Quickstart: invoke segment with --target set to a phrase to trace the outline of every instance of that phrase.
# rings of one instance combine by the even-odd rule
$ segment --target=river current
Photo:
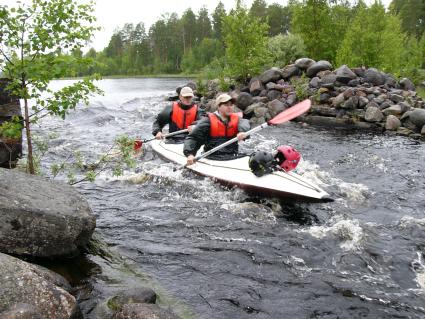
[[[160,303],[186,318],[327,318],[425,318],[425,175],[424,170],[425,144],[404,137],[318,128],[291,122],[280,126],[265,129],[240,145],[243,150],[272,150],[283,143],[294,146],[304,157],[296,171],[325,189],[336,201],[328,203],[293,203],[271,199],[250,198],[243,191],[225,189],[209,180],[181,170],[157,157],[146,144],[135,169],[125,171],[123,176],[113,177],[111,172],[102,173],[94,183],[80,183],[75,186],[89,202],[97,219],[96,237],[100,239],[108,254],[87,255],[84,261],[74,261],[74,284],[78,289],[78,296],[85,318],[96,318],[96,304],[116,291],[145,285],[152,287],[160,294]],[[118,135],[125,134],[135,137],[148,138],[155,115],[169,103],[165,100],[177,87],[186,84],[186,79],[111,79],[98,82],[106,94],[92,98],[89,107],[80,106],[63,121],[56,119],[43,119],[43,130],[37,129],[40,136],[56,135],[44,157],[43,166],[46,171],[52,163],[66,159],[70,151],[80,149],[82,156],[93,160],[108,149]],[[59,87],[70,82],[57,80],[52,86]]]

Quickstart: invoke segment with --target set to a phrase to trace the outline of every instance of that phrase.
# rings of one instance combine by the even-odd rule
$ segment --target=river
[[[256,149],[271,150],[282,144],[292,145],[302,153],[303,159],[296,171],[329,192],[336,201],[328,203],[292,203],[270,199],[251,198],[238,189],[229,190],[186,171],[174,170],[172,165],[155,156],[147,144],[134,170],[126,170],[122,177],[112,177],[110,172],[102,173],[94,183],[80,183],[75,186],[88,200],[97,218],[96,233],[114,257],[102,255],[87,255],[84,260],[70,262],[85,318],[95,318],[95,307],[98,302],[115,291],[148,284],[159,292],[162,305],[188,318],[425,318],[425,174],[423,168],[425,156],[425,144],[404,137],[310,127],[293,122],[265,129],[240,146],[247,151]],[[83,155],[92,159],[108,149],[117,135],[124,134],[145,138],[151,137],[150,128],[156,114],[167,104],[166,97],[186,79],[113,79],[99,81],[106,95],[93,97],[88,108],[80,106],[63,121],[56,119],[44,119],[39,135],[55,135],[42,164],[46,170],[52,163],[66,159],[70,151],[79,149]],[[55,81],[52,87],[60,87],[70,81]]]

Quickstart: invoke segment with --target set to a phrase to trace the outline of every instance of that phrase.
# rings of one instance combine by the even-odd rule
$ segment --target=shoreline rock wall
[[[374,129],[412,137],[425,139],[425,101],[416,93],[414,84],[407,78],[397,80],[393,75],[382,72],[374,68],[361,67],[351,68],[343,65],[336,69],[327,61],[317,61],[307,58],[300,58],[293,64],[286,66],[282,69],[272,68],[253,78],[244,85],[233,85],[230,94],[236,99],[236,105],[250,121],[253,126],[261,124],[270,119],[280,112],[306,98],[311,98],[313,106],[308,113],[297,119],[314,125],[335,126],[363,129]],[[211,80],[206,83],[206,93],[200,97],[200,105],[208,111],[215,111],[214,98],[220,93],[218,80]],[[195,83],[188,83],[192,87],[196,89]]]

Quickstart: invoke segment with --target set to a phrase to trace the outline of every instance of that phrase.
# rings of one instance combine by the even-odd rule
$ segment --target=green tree
[[[420,39],[425,30],[425,2],[422,0],[393,0],[389,6],[390,10],[393,14],[397,14],[401,20],[403,30],[410,35],[414,36],[418,39]]]
[[[270,60],[270,56],[267,49],[267,41],[268,25],[259,21],[259,19],[254,17],[249,14],[246,8],[242,6],[241,2],[238,0],[233,13],[224,18],[224,36],[226,48],[227,75],[244,82],[255,74],[259,73]]]
[[[269,32],[269,36],[274,36],[280,34],[285,34],[290,30],[291,16],[289,7],[284,7],[277,3],[272,3],[267,9],[267,13],[268,23],[270,27]]]
[[[196,28],[197,32],[196,31],[197,39],[197,44],[201,43],[204,38],[208,38],[211,37],[212,31],[211,21],[209,17],[208,11],[206,7],[202,7],[199,11],[196,24]]]
[[[62,89],[54,92],[47,87],[51,79],[63,76],[70,66],[61,54],[57,54],[62,50],[77,50],[85,45],[96,29],[93,25],[95,18],[91,15],[94,10],[94,3],[90,1],[86,4],[77,4],[70,0],[53,0],[49,1],[33,0],[28,4],[17,2],[15,7],[10,8],[5,6],[0,6],[0,55],[1,53],[0,68],[11,81],[9,88],[13,94],[24,100],[24,121],[28,147],[28,171],[34,175],[33,149],[31,133],[31,127],[40,117],[48,115],[57,115],[64,118],[70,109],[74,109],[79,101],[88,102],[88,98],[91,92],[99,92],[93,83],[91,79],[84,79]],[[35,100],[30,110],[29,99]],[[77,67],[82,59],[74,59]],[[40,96],[43,93],[47,94],[48,98]]]
[[[196,39],[196,26],[197,24],[196,17],[192,10],[189,7],[183,14],[181,19],[182,29],[181,40],[183,43],[183,52],[186,53],[186,52],[191,50],[191,48],[195,45]]]
[[[215,38],[219,39],[220,40],[222,39],[223,19],[226,15],[224,4],[220,1],[212,14],[213,33],[214,33]]]
[[[336,52],[344,37],[345,31],[350,22],[350,11],[349,4],[345,1],[332,1],[330,6],[327,0],[305,0],[300,3],[296,2],[291,5],[291,9],[293,13],[292,22],[292,29],[293,33],[299,34],[303,39],[307,48],[308,55],[312,58],[318,60],[324,59],[335,63]]]
[[[254,0],[249,11],[249,14],[255,17],[260,19],[263,22],[265,22],[267,15],[267,3],[264,1],[266,0]]]
[[[268,48],[271,55],[273,59],[272,62],[275,66],[283,67],[291,62],[293,62],[298,58],[302,57],[306,55],[306,50],[305,45],[303,39],[298,35],[290,34],[286,35],[280,34],[268,39]]]
[[[364,3],[360,3],[356,8],[356,15],[347,31],[344,39],[337,53],[337,64],[346,64],[350,66],[354,66],[367,65],[382,69],[388,72],[399,73],[402,68],[409,64],[404,58],[406,50],[406,45],[410,45],[408,38],[402,31],[400,19],[385,12],[385,8],[379,1],[368,7]]]

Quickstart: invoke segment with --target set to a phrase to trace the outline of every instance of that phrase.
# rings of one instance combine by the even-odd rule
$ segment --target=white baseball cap
[[[231,102],[234,103],[234,98],[233,98],[228,94],[224,93],[226,94],[223,94],[219,95],[216,99],[216,103],[217,107],[221,105],[219,104],[225,103],[229,101],[233,101]]]
[[[189,87],[183,87],[180,92],[180,95],[184,97],[194,97],[193,90]]]

